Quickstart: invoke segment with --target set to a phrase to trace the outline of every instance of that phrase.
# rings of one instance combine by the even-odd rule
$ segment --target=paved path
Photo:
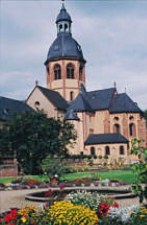
[[[39,192],[44,191],[48,189],[34,189],[32,190],[22,190],[4,191],[0,191],[0,212],[2,212],[11,208],[16,207],[20,208],[25,206],[28,205],[33,205],[31,204],[38,206],[42,203],[38,202],[37,202],[25,200],[25,194],[41,191]],[[138,198],[133,198],[129,199],[125,199],[117,200],[121,207],[128,206],[135,204],[139,204]]]

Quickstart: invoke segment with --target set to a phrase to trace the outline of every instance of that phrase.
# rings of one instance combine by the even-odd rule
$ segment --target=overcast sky
[[[98,90],[113,87],[114,81],[117,83],[117,88],[119,93],[126,91],[131,98],[139,105],[142,110],[147,109],[147,1],[135,0],[119,0],[115,1],[109,0],[105,1],[103,0],[99,1],[85,0],[81,1],[77,0],[66,0],[65,5],[72,18],[72,32],[73,36],[81,46],[83,51],[84,56],[87,61],[86,68],[87,90]],[[46,59],[49,47],[57,36],[55,21],[61,7],[61,0],[56,0],[25,1],[19,0],[15,1],[11,0],[1,0],[0,3],[0,95],[22,100],[26,98],[34,87],[36,79],[41,86],[46,86],[45,68],[44,63]]]

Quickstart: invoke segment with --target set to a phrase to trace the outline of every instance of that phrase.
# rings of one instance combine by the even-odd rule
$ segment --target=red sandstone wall
[[[0,177],[13,176],[17,176],[18,174],[18,170],[16,165],[10,165],[6,166],[8,165],[2,165],[4,166],[0,166]]]

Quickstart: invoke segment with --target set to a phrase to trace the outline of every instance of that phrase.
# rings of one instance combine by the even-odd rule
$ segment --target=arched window
[[[74,97],[74,92],[72,90],[70,93],[70,101],[72,101]]]
[[[47,67],[46,69],[48,76],[50,74],[49,67]]]
[[[83,75],[82,77],[83,72],[83,68],[84,67],[80,66],[79,71],[79,80],[83,81],[81,80],[83,80]]]
[[[113,132],[116,133],[120,133],[120,125],[118,124],[114,124],[113,128]]]
[[[93,147],[90,148],[90,153],[92,156],[95,155],[95,148]]]
[[[120,119],[118,117],[114,117],[114,121],[118,121]]]
[[[134,117],[132,116],[129,117],[130,120],[134,120]]]
[[[129,124],[129,130],[130,136],[136,136],[136,130],[135,125],[136,124],[133,123]]]
[[[74,79],[74,68],[73,64],[69,63],[67,66],[66,71],[67,69],[67,78],[70,79]]]
[[[120,146],[120,155],[124,155],[124,146]]]
[[[40,102],[39,101],[35,101],[35,105],[34,103],[36,109],[38,110],[40,106]]]
[[[64,24],[64,28],[66,32],[68,29],[68,25],[66,24]]]
[[[109,146],[106,146],[105,149],[105,155],[110,155],[110,150]]]
[[[93,134],[94,133],[94,129],[89,129],[89,134]]]
[[[59,24],[59,31],[61,31],[63,27],[62,24]]]
[[[79,75],[79,80],[83,81],[82,80],[82,72],[80,72]]]
[[[56,64],[54,67],[54,79],[57,80],[57,79],[61,79],[61,68],[59,64]]]

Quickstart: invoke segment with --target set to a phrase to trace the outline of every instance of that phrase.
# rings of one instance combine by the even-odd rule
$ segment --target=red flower
[[[4,220],[4,221],[8,223],[8,222],[12,222],[11,223],[10,225],[13,225],[12,221],[17,219],[17,211],[18,210],[14,209],[12,210],[7,214],[5,215]]]
[[[119,206],[120,205],[116,202],[114,202],[113,207],[118,208]]]
[[[16,225],[12,222],[11,221],[9,225]]]
[[[53,192],[50,188],[49,190],[45,192],[45,197],[51,197],[53,194]]]
[[[100,203],[98,207],[98,214],[101,216],[106,216],[108,214],[110,207],[110,205],[106,202],[102,202],[104,203]]]

